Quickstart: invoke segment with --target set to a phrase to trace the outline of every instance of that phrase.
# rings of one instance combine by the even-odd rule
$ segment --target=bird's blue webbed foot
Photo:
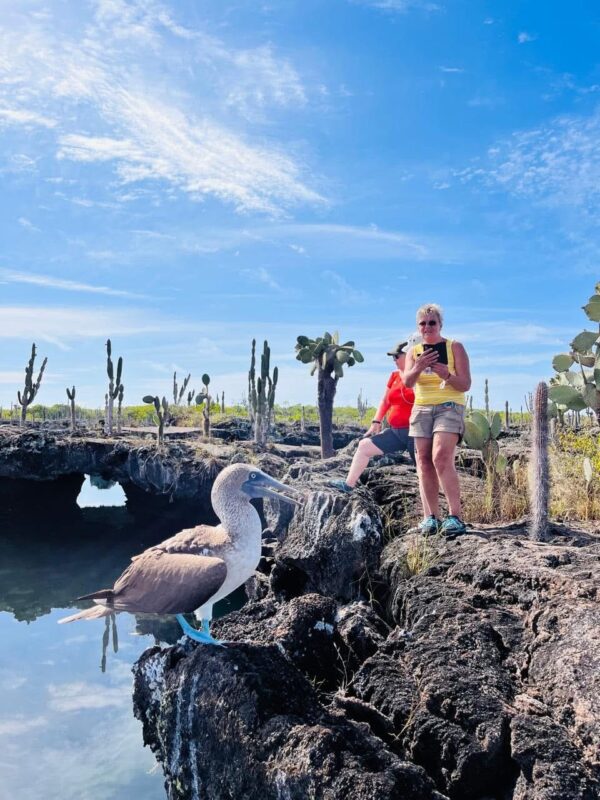
[[[202,626],[200,630],[193,628],[188,622],[182,614],[177,614],[176,618],[185,635],[197,642],[224,647],[225,645],[220,641],[214,638],[210,633],[209,620],[204,618],[202,621]]]

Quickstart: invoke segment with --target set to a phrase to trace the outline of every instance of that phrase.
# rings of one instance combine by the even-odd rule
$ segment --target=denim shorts
[[[411,413],[409,433],[416,438],[432,438],[436,432],[445,432],[458,434],[460,442],[464,432],[464,406],[453,402],[432,405],[415,405]]]
[[[409,434],[409,428],[395,428],[391,427],[369,438],[384,454],[406,451],[408,452],[413,462],[415,461],[414,452],[414,443],[413,439]]]

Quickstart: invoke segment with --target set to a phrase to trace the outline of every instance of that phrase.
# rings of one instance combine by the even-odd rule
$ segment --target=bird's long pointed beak
[[[299,505],[301,500],[302,496],[297,490],[267,475],[261,475],[260,479],[253,481],[253,484],[246,483],[243,487],[247,494],[253,497],[265,497],[272,498],[292,504]]]

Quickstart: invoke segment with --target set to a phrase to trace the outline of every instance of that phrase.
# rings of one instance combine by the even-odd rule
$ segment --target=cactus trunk
[[[26,419],[27,408],[33,401],[40,387],[47,361],[47,357],[44,359],[38,375],[37,381],[33,381],[34,364],[36,356],[36,347],[34,342],[32,345],[31,357],[25,370],[25,385],[22,393],[18,390],[18,400],[21,406],[21,411],[20,424],[23,425]]]
[[[253,438],[255,443],[261,447],[266,444],[267,436],[271,426],[273,415],[275,394],[278,378],[278,367],[274,368],[271,377],[270,372],[270,349],[266,340],[264,342],[261,363],[260,376],[256,378],[256,356],[255,351],[256,341],[252,340],[251,365],[248,375],[249,397],[249,413],[253,429]]]
[[[321,452],[322,459],[330,458],[336,454],[333,445],[333,407],[334,399],[337,387],[337,378],[335,378],[324,370],[319,369],[318,380],[318,401],[320,428]]]
[[[536,388],[533,404],[533,416],[532,445],[529,481],[531,514],[530,533],[530,538],[535,541],[544,541],[547,535],[548,521],[549,489],[548,424],[548,387],[544,382],[540,382]]]

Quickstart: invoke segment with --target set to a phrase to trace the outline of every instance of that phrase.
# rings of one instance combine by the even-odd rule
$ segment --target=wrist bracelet
[[[375,420],[373,420],[371,424],[376,424],[380,425],[381,423],[381,421]]]

